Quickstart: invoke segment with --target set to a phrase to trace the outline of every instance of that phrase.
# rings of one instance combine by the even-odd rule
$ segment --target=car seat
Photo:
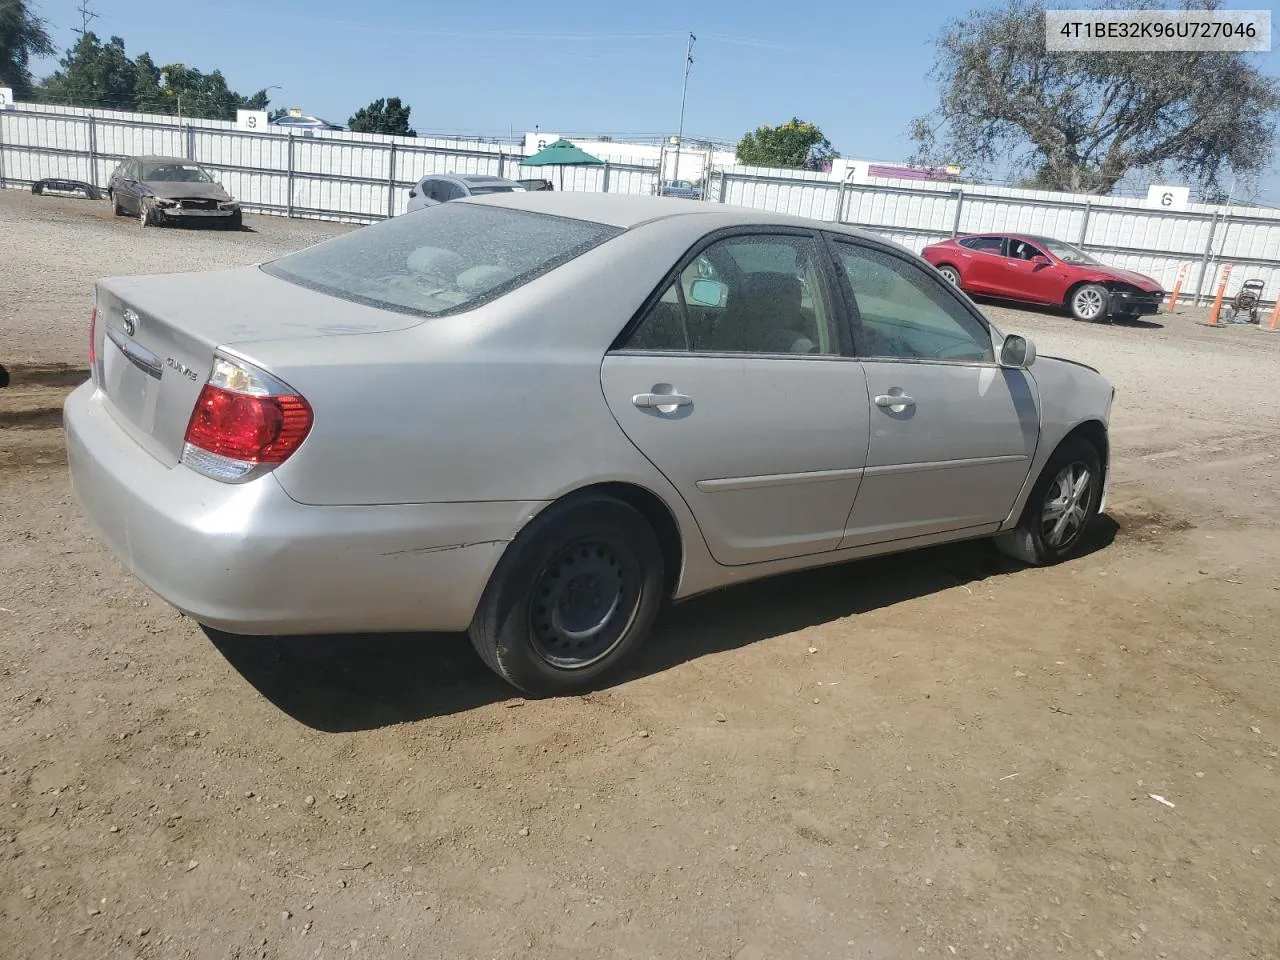
[[[811,351],[816,341],[816,330],[806,331],[807,322],[802,309],[802,286],[799,277],[791,273],[762,272],[746,275],[742,283],[731,289],[724,317],[717,323],[712,339],[711,349],[735,352],[791,353]]]

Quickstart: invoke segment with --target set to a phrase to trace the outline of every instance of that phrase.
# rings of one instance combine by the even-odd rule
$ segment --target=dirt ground
[[[103,274],[191,269],[259,260],[349,228],[250,216],[244,233],[142,228],[89,201],[0,196],[0,357],[15,379],[0,395],[0,861],[0,957],[18,958],[712,958],[997,957],[1274,958],[1280,956],[1280,540],[1280,339],[1248,326],[1209,330],[1189,308],[1140,325],[1082,325],[1052,314],[989,307],[1002,328],[1033,334],[1041,353],[1062,353],[1099,367],[1116,385],[1113,498],[1086,557],[1051,569],[1018,569],[979,542],[826,569],[733,589],[673,607],[630,675],[610,689],[582,698],[525,702],[485,670],[459,635],[272,640],[210,636],[141,587],[92,537],[69,496],[60,429],[60,399],[83,378],[92,281]]]

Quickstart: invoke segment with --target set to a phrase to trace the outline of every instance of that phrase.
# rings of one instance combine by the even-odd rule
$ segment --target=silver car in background
[[[587,689],[615,672],[647,635],[663,602],[778,573],[982,536],[1031,565],[1069,558],[1105,499],[1112,386],[1088,366],[1040,356],[1026,337],[1004,334],[924,261],[897,245],[841,225],[685,200],[553,192],[521,192],[451,202],[361,229],[256,267],[100,281],[90,336],[92,377],[65,402],[66,440],[74,494],[102,539],[145,584],[200,623],[229,632],[260,635],[380,631],[468,631],[479,654],[501,677],[533,696]]]
[[[519,182],[491,175],[432,174],[423,177],[410,190],[405,213],[453,200],[499,193],[523,192],[527,188]]]

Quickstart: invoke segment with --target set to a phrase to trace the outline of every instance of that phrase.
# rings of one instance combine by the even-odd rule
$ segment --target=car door
[[[118,172],[117,179],[113,189],[113,195],[117,198],[122,211],[133,213],[138,213],[138,203],[137,184],[140,162],[136,160],[129,160],[122,164]]]
[[[1005,240],[997,235],[962,239],[959,243],[965,250],[964,261],[960,268],[964,288],[969,292],[981,295],[1002,296],[1009,289],[1005,272]]]
[[[1036,303],[1061,303],[1066,294],[1065,271],[1034,243],[1015,238],[1009,240],[1009,253],[1005,260],[1005,268],[1009,277],[1009,297]],[[1036,257],[1042,257],[1042,261],[1037,262]]]
[[[610,410],[629,439],[662,472],[687,502],[717,562],[738,565],[829,551],[838,546],[859,485],[867,447],[869,418],[863,369],[850,354],[849,336],[836,311],[832,271],[819,234],[807,230],[764,227],[719,233],[690,252],[603,359],[600,379]]]
[[[855,345],[868,383],[870,436],[866,468],[842,546],[846,547],[980,527],[1001,522],[1008,514],[1029,471],[1039,435],[1039,406],[1034,382],[1024,370],[999,366],[989,325],[947,283],[894,250],[844,238],[832,238],[839,276],[849,307]]]

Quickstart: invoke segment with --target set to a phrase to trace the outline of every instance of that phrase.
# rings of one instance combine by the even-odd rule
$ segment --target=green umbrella
[[[560,170],[560,187],[563,191],[563,167],[570,165],[603,165],[604,161],[583,151],[570,141],[562,138],[544,148],[533,156],[522,161],[522,166],[558,166]]]

